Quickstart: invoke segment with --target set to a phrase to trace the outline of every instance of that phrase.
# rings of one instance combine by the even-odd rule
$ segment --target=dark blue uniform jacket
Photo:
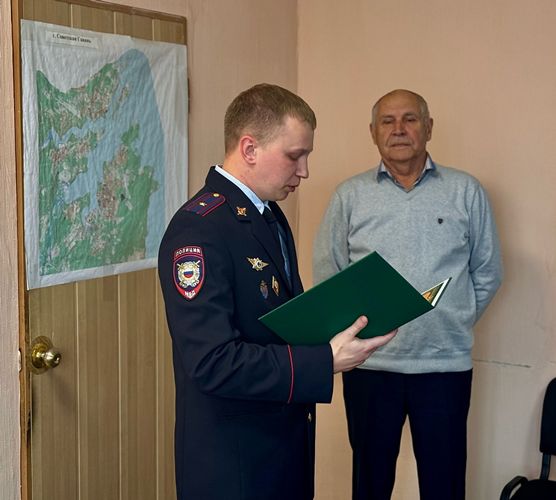
[[[276,203],[269,204],[287,234],[292,283],[290,288],[284,269],[280,249],[265,220],[242,191],[211,168],[204,188],[175,214],[164,235],[159,252],[159,273],[172,340],[176,391],[175,453],[178,500],[307,500],[313,498],[315,412],[314,403],[331,401],[333,380],[333,360],[329,344],[316,347],[289,346],[258,321],[259,317],[302,291],[292,234],[286,219]]]

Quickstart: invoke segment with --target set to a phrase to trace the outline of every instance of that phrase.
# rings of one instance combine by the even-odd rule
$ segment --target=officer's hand
[[[351,370],[362,363],[379,347],[389,342],[396,334],[397,329],[385,335],[367,339],[360,339],[355,336],[367,325],[368,321],[365,316],[361,316],[349,327],[343,331],[337,334],[329,341],[332,348],[333,358],[334,373],[342,372]]]

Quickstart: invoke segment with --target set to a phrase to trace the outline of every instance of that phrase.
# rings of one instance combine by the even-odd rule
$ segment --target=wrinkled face
[[[423,115],[416,97],[409,93],[401,91],[384,97],[378,106],[375,119],[371,126],[371,134],[374,142],[378,148],[382,158],[387,166],[392,163],[405,163],[426,158],[426,143],[430,140],[432,132],[432,119]]]
[[[301,180],[309,177],[308,166],[308,157],[313,149],[313,140],[314,132],[309,124],[292,117],[287,117],[283,125],[277,132],[272,140],[264,145],[257,145],[256,150],[257,167],[251,187],[262,200],[275,201],[283,200],[299,186]]]

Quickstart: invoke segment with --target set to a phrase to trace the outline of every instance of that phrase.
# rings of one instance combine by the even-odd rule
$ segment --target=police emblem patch
[[[197,246],[187,246],[179,249],[174,252],[174,260],[173,267],[174,281],[176,288],[181,295],[188,300],[191,300],[197,296],[203,286],[205,273],[203,250]]]

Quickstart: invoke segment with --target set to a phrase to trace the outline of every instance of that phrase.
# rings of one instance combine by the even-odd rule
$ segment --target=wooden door
[[[27,294],[25,302],[27,344],[38,336],[48,336],[63,355],[60,365],[42,374],[29,376],[28,456],[24,468],[32,500],[175,499],[173,452],[174,391],[170,342],[156,270],[151,269],[98,279],[32,290]],[[152,40],[185,43],[185,19],[90,1],[22,0],[20,12],[23,18],[98,31],[128,35]]]

